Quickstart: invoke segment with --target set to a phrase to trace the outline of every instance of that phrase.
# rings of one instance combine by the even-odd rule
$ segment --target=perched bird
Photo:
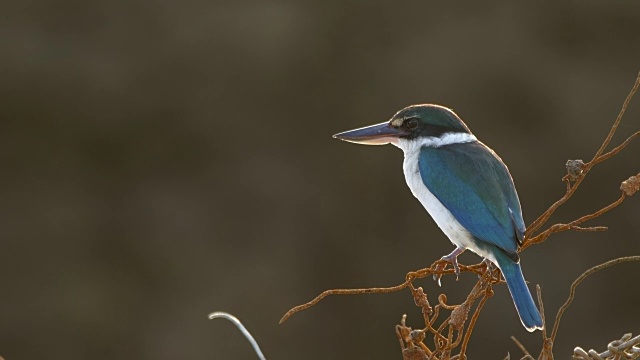
[[[337,139],[360,144],[376,145],[393,144],[404,152],[403,168],[406,181],[413,194],[421,203],[439,227],[457,248],[441,259],[452,263],[455,273],[460,274],[456,257],[468,249],[490,261],[501,270],[522,323],[529,332],[542,328],[542,319],[525,281],[519,262],[518,248],[523,240],[525,229],[520,203],[511,175],[506,166],[494,151],[476,139],[464,122],[450,109],[437,105],[425,104],[406,107],[398,112],[387,122],[333,135]]]

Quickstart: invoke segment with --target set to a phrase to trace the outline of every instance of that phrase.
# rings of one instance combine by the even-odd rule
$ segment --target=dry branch
[[[636,261],[640,261],[640,256],[628,256],[611,260],[599,265],[593,267],[586,271],[573,282],[570,289],[570,294],[567,300],[561,307],[557,313],[553,329],[551,335],[550,339],[554,341],[557,334],[558,329],[562,316],[566,310],[572,302],[575,296],[575,290],[580,283],[589,276],[599,271],[614,265],[626,262]]]
[[[592,349],[587,352],[579,347],[575,347],[572,359],[577,360],[595,360],[612,359],[610,360],[619,359],[636,359],[640,358],[640,335],[632,338],[632,334],[628,333],[623,336],[620,340],[614,340],[608,344],[608,350],[600,353]]]
[[[222,318],[227,320],[233,323],[241,332],[253,347],[254,351],[260,360],[266,360],[258,344],[250,333],[242,323],[241,321],[234,316],[226,312],[213,312],[208,315],[208,318],[211,320],[218,318]]]
[[[611,141],[616,132],[630,102],[640,85],[640,72],[632,88],[624,102],[620,111],[613,125],[603,143],[594,156],[592,160],[583,166],[572,187],[571,185],[570,175],[565,176],[562,180],[567,182],[567,191],[564,196],[553,204],[527,228],[525,236],[526,239],[542,227],[559,207],[568,201],[575,192],[590,170],[597,164],[617,154],[623,149],[634,139],[638,136],[638,132],[632,135],[620,145],[607,153],[603,155],[602,154]]]

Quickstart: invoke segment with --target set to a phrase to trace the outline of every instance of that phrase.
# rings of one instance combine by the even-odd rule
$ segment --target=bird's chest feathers
[[[403,164],[403,169],[406,181],[412,193],[421,203],[434,220],[438,226],[457,247],[474,249],[472,236],[469,233],[454,217],[451,213],[429,190],[424,184],[421,177],[418,162],[420,150],[416,149],[417,150],[405,152],[405,156]]]

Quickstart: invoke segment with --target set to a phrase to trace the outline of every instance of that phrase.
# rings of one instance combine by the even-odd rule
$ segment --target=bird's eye
[[[410,130],[413,130],[417,128],[418,126],[418,120],[415,118],[410,118],[412,119],[408,119],[405,123],[406,127]]]

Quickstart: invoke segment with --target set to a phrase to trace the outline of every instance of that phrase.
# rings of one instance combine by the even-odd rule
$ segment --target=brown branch
[[[401,350],[403,350],[406,348],[405,345],[403,330],[403,327],[400,325],[396,325],[396,334],[400,344]],[[403,315],[401,322],[404,326],[404,323],[406,319],[406,315]]]
[[[460,353],[460,359],[466,359],[466,352],[469,341],[473,330],[480,313],[484,306],[486,302],[493,294],[490,287],[489,287],[482,298],[475,311],[470,322],[469,327],[466,332],[461,348]]]
[[[546,329],[547,329],[546,325],[546,321],[544,308],[544,304],[542,298],[542,292],[541,287],[538,283],[536,286],[536,291],[539,308],[542,322],[542,326],[543,328],[541,332],[542,334],[543,340],[546,340]]]
[[[635,94],[640,84],[640,72],[631,90],[626,98],[618,115],[615,121],[603,143],[594,156],[592,160],[583,167],[582,171],[578,176],[572,187],[568,182],[566,194],[553,204],[528,227],[525,236],[526,240],[542,227],[559,207],[568,201],[575,192],[593,166],[607,159],[616,154],[624,148],[634,139],[639,136],[635,133],[619,146],[615,148],[608,153],[603,155],[602,154],[611,141],[625,113],[629,103]]]
[[[564,313],[571,304],[575,296],[575,291],[578,285],[585,279],[596,272],[617,264],[624,263],[622,262],[640,261],[640,256],[629,256],[627,257],[623,257],[608,261],[602,264],[593,267],[586,271],[575,280],[571,285],[569,297],[559,310],[556,316],[554,326],[550,338],[551,341],[554,341],[559,327],[560,321]]]
[[[544,308],[544,303],[542,299],[542,291],[540,285],[536,285],[536,290],[538,302],[540,308],[540,312],[543,326],[541,333],[542,334],[543,346],[541,353],[539,357],[540,360],[546,360],[553,359],[552,348],[553,350],[553,343],[547,336],[547,326],[545,313]]]
[[[640,136],[640,131],[638,131],[630,136],[620,145],[605,154],[604,154],[593,160],[594,164],[595,165],[606,160],[620,152],[623,149],[632,141],[635,139]]]
[[[438,303],[432,310],[421,288],[414,288],[412,284],[407,285],[413,293],[416,305],[422,308],[426,328],[419,330],[412,330],[406,326],[404,316],[401,323],[397,326],[396,332],[403,335],[405,349],[403,355],[425,354],[430,359],[465,359],[464,351],[452,357],[451,352],[459,346],[463,346],[465,352],[469,341],[471,333],[482,309],[488,298],[493,295],[492,285],[502,283],[500,272],[495,268],[487,268],[485,263],[481,263],[471,266],[465,266],[465,271],[481,273],[480,278],[463,303],[459,305],[448,305],[446,294],[439,294]],[[422,342],[427,332],[433,334],[433,340],[435,347],[433,351]],[[451,311],[450,315],[444,319],[436,329],[433,326],[438,317],[441,310]],[[479,298],[481,301],[474,311],[468,330],[464,325],[474,304]],[[431,271],[442,270],[436,261],[428,271],[422,271],[421,276],[428,276]],[[420,334],[418,338],[406,335],[416,333]],[[422,351],[412,348],[419,345]],[[413,274],[407,276],[413,278]]]
[[[575,226],[570,226],[569,230],[572,230],[580,232],[600,232],[608,230],[608,227],[604,226],[585,227]]]
[[[532,358],[531,354],[528,351],[524,346],[523,344],[519,342],[515,336],[511,336],[512,341],[515,343],[518,348],[522,351],[524,355]]]
[[[539,234],[529,239],[521,246],[520,251],[522,251],[532,245],[540,243],[546,240],[551,234],[568,230],[583,231],[604,231],[608,229],[602,226],[585,228],[578,226],[580,224],[598,217],[618,206],[625,200],[626,196],[624,191],[617,200],[601,209],[591,214],[585,215],[567,224],[555,224]]]
[[[361,294],[384,293],[389,293],[398,291],[408,287],[414,279],[407,276],[407,280],[403,283],[399,285],[390,287],[376,288],[348,289],[337,289],[327,290],[318,295],[317,297],[307,303],[296,306],[292,308],[286,313],[284,315],[279,322],[280,325],[285,322],[289,317],[297,312],[307,309],[315,305],[327,296],[334,295],[356,295]]]
[[[309,308],[315,305],[328,296],[333,295],[352,295],[396,292],[411,286],[414,280],[427,277],[431,275],[436,275],[453,274],[455,270],[440,267],[441,260],[437,260],[428,268],[424,268],[416,271],[410,272],[406,275],[406,280],[401,284],[392,287],[372,288],[350,289],[334,289],[324,291],[311,301],[294,307],[285,313],[279,322],[281,324],[288,320],[289,317],[298,312]],[[483,275],[485,266],[482,262],[471,266],[460,265],[460,272],[471,272],[479,275]],[[412,292],[416,290],[412,288]]]

